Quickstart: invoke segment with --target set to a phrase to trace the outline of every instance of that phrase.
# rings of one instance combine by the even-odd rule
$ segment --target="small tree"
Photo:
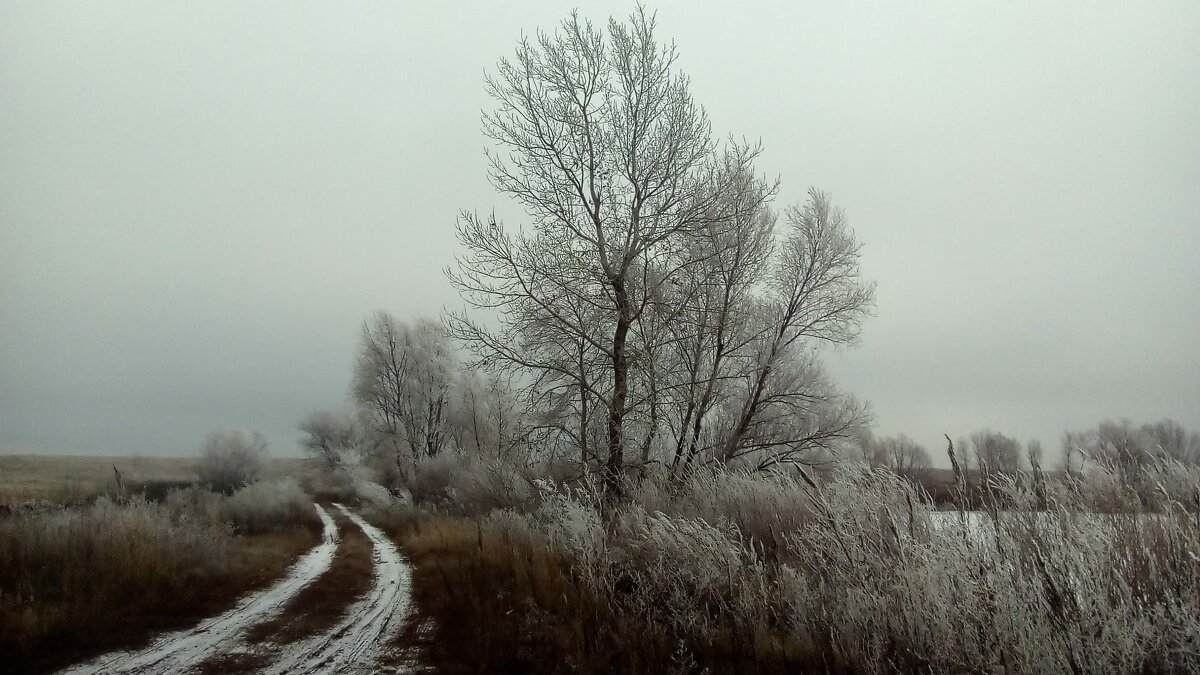
[[[1030,439],[1026,445],[1026,451],[1028,460],[1031,468],[1040,469],[1042,464],[1044,454],[1041,442],[1036,439]]]
[[[869,468],[874,469],[888,466],[888,456],[886,448],[882,442],[884,439],[877,438],[869,431],[864,430],[855,440],[853,447],[854,453],[854,458]]]
[[[328,470],[336,469],[346,453],[358,449],[360,434],[353,419],[348,414],[329,411],[319,411],[309,414],[299,426],[300,430],[306,434],[301,443],[308,454],[319,461]]]
[[[258,432],[239,431],[212,434],[208,437],[202,451],[198,472],[201,482],[213,490],[228,494],[261,478],[265,472],[265,463],[267,456],[267,442],[264,436]]]
[[[412,458],[435,455],[448,445],[447,418],[455,361],[445,330],[438,322],[422,319],[411,324],[398,320],[384,312],[378,312],[364,323],[354,377],[353,396],[373,432],[382,436],[395,453],[397,466],[403,465],[402,452],[406,451]]]
[[[917,477],[932,467],[932,463],[929,453],[922,445],[905,435],[902,434],[893,438],[884,439],[890,461],[891,468],[899,474],[911,478]]]

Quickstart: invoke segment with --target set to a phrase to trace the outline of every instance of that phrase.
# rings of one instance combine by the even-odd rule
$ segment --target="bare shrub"
[[[411,476],[406,483],[415,504],[449,504],[452,498],[452,485],[454,474],[462,468],[462,461],[455,453],[447,452],[429,457],[421,458],[413,463]]]
[[[200,480],[212,489],[230,495],[236,490],[262,477],[264,473],[267,454],[267,442],[264,436],[259,432],[233,431],[209,435],[204,445],[198,470]]]
[[[537,507],[538,491],[535,486],[531,467],[495,457],[485,457],[452,451],[445,451],[434,456],[419,459],[413,464],[412,477],[407,483],[415,504],[435,505],[454,509],[461,512],[483,514],[496,509],[527,509]]]
[[[539,494],[529,467],[496,458],[473,457],[462,463],[461,470],[452,475],[452,487],[459,505],[471,513],[484,513],[498,509],[527,509],[535,507],[538,503]]]
[[[230,525],[239,533],[254,534],[281,530],[296,526],[302,526],[317,532],[321,531],[321,524],[310,498],[301,489],[294,479],[289,478],[277,481],[253,483],[235,492],[221,503],[219,510],[221,521]]]

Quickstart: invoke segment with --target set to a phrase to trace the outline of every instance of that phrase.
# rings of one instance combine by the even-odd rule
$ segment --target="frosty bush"
[[[301,489],[293,478],[269,482],[258,482],[240,489],[222,501],[218,509],[220,520],[234,528],[235,532],[252,534],[279,530],[298,525],[320,530],[320,523],[311,500]]]
[[[214,490],[228,494],[262,477],[264,473],[267,454],[267,442],[264,436],[257,432],[234,431],[209,435],[203,448],[198,472],[201,481]]]
[[[255,534],[280,531],[299,526],[320,532],[321,525],[310,498],[292,477],[275,481],[253,483],[228,496],[195,487],[170,492],[166,500],[166,508],[175,520],[187,523],[196,523],[241,534]]]

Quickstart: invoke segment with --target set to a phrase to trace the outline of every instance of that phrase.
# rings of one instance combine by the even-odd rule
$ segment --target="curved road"
[[[268,662],[262,671],[272,673],[372,673],[383,647],[401,628],[410,604],[411,571],[406,561],[392,542],[380,531],[340,504],[334,504],[373,542],[374,582],[369,593],[347,609],[345,617],[331,630],[291,645],[263,645]],[[244,635],[257,624],[274,618],[298,592],[329,569],[339,542],[337,526],[326,510],[314,504],[323,524],[323,541],[294,563],[285,576],[270,587],[247,596],[228,612],[202,622],[193,628],[163,635],[143,650],[111,653],[63,671],[60,675],[179,673],[193,672],[197,666],[211,657],[245,648]]]

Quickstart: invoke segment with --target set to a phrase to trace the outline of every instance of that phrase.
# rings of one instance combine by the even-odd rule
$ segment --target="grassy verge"
[[[414,653],[435,673],[669,673],[692,672],[799,672],[816,665],[801,646],[772,638],[727,631],[712,631],[708,644],[681,644],[678,635],[608,595],[602,595],[577,575],[577,562],[567,554],[484,521],[415,511],[396,511],[375,515],[373,520],[402,546],[414,568],[414,614],[400,638],[399,648]],[[831,664],[823,664],[820,670],[838,672]]]

